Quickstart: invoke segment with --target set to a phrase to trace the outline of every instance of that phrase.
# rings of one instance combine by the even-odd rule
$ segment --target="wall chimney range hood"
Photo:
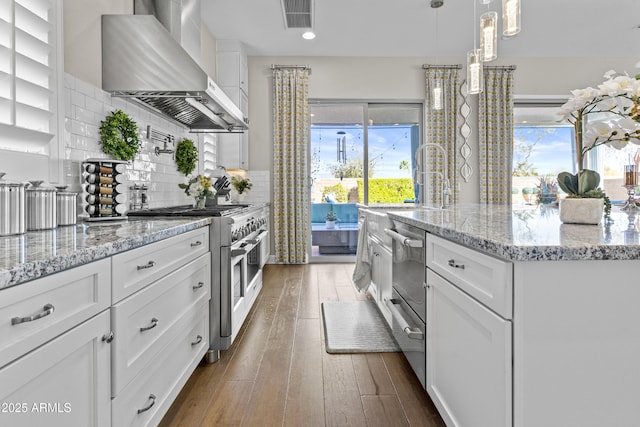
[[[102,15],[102,88],[113,96],[129,98],[189,128],[191,132],[242,132],[248,129],[248,120],[240,110],[191,57],[164,26],[152,15],[132,15]]]

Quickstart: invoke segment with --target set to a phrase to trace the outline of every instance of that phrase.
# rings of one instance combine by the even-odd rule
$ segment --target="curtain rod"
[[[439,65],[423,64],[422,68],[425,69],[461,69],[462,65],[461,64],[449,65]]]
[[[280,65],[272,64],[271,67],[272,70],[275,69],[287,68],[304,69],[311,71],[311,69],[309,65]]]
[[[503,66],[493,66],[485,65],[484,68],[486,69],[505,70],[516,70],[517,68],[517,66],[515,65]]]

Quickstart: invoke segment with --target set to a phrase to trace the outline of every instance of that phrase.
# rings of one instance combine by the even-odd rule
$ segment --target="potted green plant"
[[[599,186],[600,177],[597,172],[585,169],[584,158],[589,151],[601,145],[606,145],[620,150],[631,142],[636,144],[640,142],[640,100],[637,94],[640,87],[640,80],[636,77],[621,75],[612,70],[604,75],[605,81],[596,88],[590,87],[572,91],[572,95],[560,110],[560,115],[574,126],[576,159],[575,169],[578,173],[561,172],[558,176],[558,184],[568,194],[566,198],[560,201],[560,218],[564,222],[599,224],[603,206],[608,219],[610,211],[610,200]],[[594,211],[593,216],[598,216],[597,223],[592,217],[586,222],[577,214],[587,208],[576,205],[596,205],[600,206],[599,216]],[[591,114],[604,114],[619,116],[614,120],[596,120],[587,124],[585,118]],[[600,198],[600,202],[589,200]]]
[[[231,182],[234,188],[238,194],[242,194],[246,192],[252,188],[252,184],[248,178],[233,176]]]
[[[329,210],[326,214],[325,219],[326,221],[325,225],[327,229],[331,229],[335,228],[335,224],[337,220],[337,215],[333,210]]]
[[[596,171],[590,170],[583,170],[578,174],[572,174],[568,172],[561,172],[558,176],[558,184],[563,191],[567,193],[567,198],[560,200],[560,218],[563,223],[599,224],[602,217],[603,208],[607,218],[611,210],[611,203],[609,198],[599,186],[600,180],[600,176]]]

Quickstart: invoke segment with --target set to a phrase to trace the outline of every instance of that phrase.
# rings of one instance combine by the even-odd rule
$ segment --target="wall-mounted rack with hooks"
[[[148,125],[146,138],[149,140],[163,143],[163,148],[156,146],[155,149],[155,155],[166,154],[170,154],[174,153],[174,149],[169,148],[169,143],[171,147],[175,147],[175,137],[168,133],[161,132],[155,129]]]

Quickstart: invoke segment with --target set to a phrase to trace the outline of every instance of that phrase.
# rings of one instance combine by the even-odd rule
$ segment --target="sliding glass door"
[[[414,152],[421,142],[422,114],[422,104],[414,103],[321,102],[317,101],[310,104],[311,124],[310,136],[311,216],[311,233],[310,240],[312,261],[352,261],[357,249],[358,235],[357,204],[369,204],[382,205],[414,202],[414,190],[412,178],[414,167]]]

